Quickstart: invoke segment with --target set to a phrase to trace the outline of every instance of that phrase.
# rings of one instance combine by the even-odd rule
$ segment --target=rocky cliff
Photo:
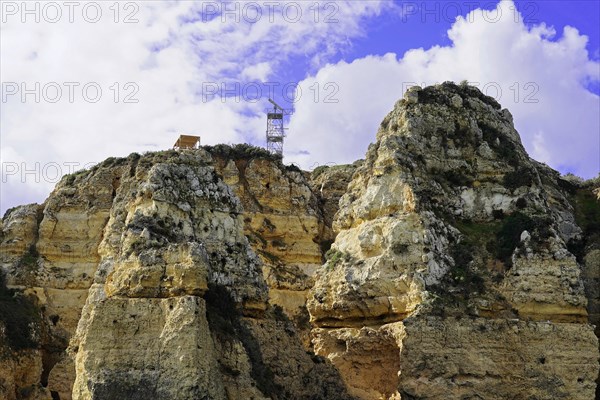
[[[296,184],[305,214],[310,229],[301,229],[304,213],[284,207],[293,203],[284,199],[276,211],[266,209],[268,200],[263,200],[261,209],[243,212],[241,187],[225,184],[222,178],[228,179],[216,149],[214,158],[205,150],[178,152],[172,151],[108,160],[92,169],[63,179],[43,206],[25,206],[9,211],[3,221],[2,266],[6,276],[2,307],[21,306],[22,312],[4,317],[3,365],[0,384],[2,398],[129,399],[350,398],[337,372],[328,361],[306,351],[294,323],[275,305],[269,305],[269,288],[263,276],[276,266],[294,268],[321,263],[318,239],[320,219],[309,213],[318,211],[317,204],[300,171],[288,171],[279,163],[260,153],[264,160],[245,160],[256,165],[240,176],[251,181],[251,172],[284,174],[272,190],[278,191]],[[271,233],[289,232],[290,250],[278,250],[284,246],[261,247],[263,242],[271,244]],[[267,216],[276,221],[253,236],[251,219],[266,220]],[[263,264],[257,253],[276,259],[282,258],[281,263]],[[17,322],[26,316],[32,320],[14,328]],[[13,345],[11,339],[25,341]],[[315,209],[305,208],[313,201]],[[252,248],[252,238],[259,238]]]
[[[381,124],[376,143],[370,147],[364,165],[357,170],[346,194],[342,197],[333,227],[339,232],[326,263],[318,275],[308,303],[316,353],[330,358],[341,372],[351,392],[362,398],[484,398],[593,399],[598,366],[598,341],[589,322],[582,267],[568,247],[583,236],[563,181],[557,173],[527,157],[508,111],[473,88],[448,84],[435,87],[410,89]]]
[[[0,397],[10,399],[351,399],[507,399],[593,399],[598,373],[598,320],[600,313],[600,184],[565,177],[527,157],[508,111],[473,87],[450,84],[410,89],[383,121],[364,161],[346,166],[321,167],[308,174],[259,149],[241,145],[154,153],[107,160],[93,168],[64,178],[43,205],[26,205],[8,211],[2,220],[0,242]]]

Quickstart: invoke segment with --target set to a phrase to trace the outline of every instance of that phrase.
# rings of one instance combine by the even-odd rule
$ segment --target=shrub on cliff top
[[[220,144],[213,146],[204,146],[203,148],[214,156],[218,156],[231,159],[252,159],[259,158],[274,161],[280,161],[282,157],[271,153],[264,148],[258,147],[243,143],[232,145]]]
[[[328,169],[331,168],[327,165],[323,165],[316,167],[312,172],[312,179],[315,179]]]
[[[448,80],[440,85],[430,86],[424,88],[418,92],[419,99],[419,103],[430,104],[449,104],[449,95],[457,94],[464,98],[470,97],[477,98],[482,101],[482,102],[491,106],[495,109],[501,109],[500,105],[493,97],[485,95],[476,87],[468,85],[468,82],[462,82],[458,85]]]

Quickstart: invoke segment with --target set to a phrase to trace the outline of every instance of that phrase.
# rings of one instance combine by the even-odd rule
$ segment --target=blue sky
[[[408,15],[404,17],[392,14],[385,15],[370,27],[368,37],[356,40],[353,50],[347,57],[352,58],[363,57],[370,54],[384,54],[391,51],[401,53],[416,47],[430,47],[434,45],[449,45],[450,41],[446,34],[458,13],[463,16],[475,6],[467,2],[459,2],[449,1],[444,4],[436,1],[407,2],[425,9],[422,13]],[[597,59],[599,55],[600,25],[598,20],[600,13],[600,1],[588,0],[561,1],[555,0],[533,1],[519,0],[515,2],[516,9],[522,12],[525,23],[529,25],[538,24],[544,22],[560,30],[566,25],[574,26],[589,37],[589,50]],[[491,10],[495,8],[497,2],[487,1],[479,3],[484,9]]]
[[[475,7],[480,6],[487,10],[493,10],[497,3],[493,1],[476,2],[436,1],[416,1],[412,2],[396,1],[399,6],[413,6],[417,12],[400,15],[396,13],[385,13],[367,23],[366,34],[353,40],[331,59],[332,63],[344,60],[349,61],[371,55],[384,55],[390,52],[401,54],[411,49],[422,47],[427,48],[437,45],[451,45],[447,32],[457,15],[464,16]],[[535,25],[543,22],[554,27],[560,32],[567,25],[577,27],[589,40],[587,48],[592,59],[600,60],[600,1],[590,0],[581,0],[565,1],[553,0],[535,1],[519,0],[514,2],[517,10],[521,12],[525,23],[529,26]],[[314,72],[309,63],[301,57],[297,57],[277,74],[284,79],[302,80],[309,73]],[[599,94],[598,84],[592,86],[594,93]]]
[[[78,9],[70,22],[62,1],[62,18],[53,21],[52,10],[42,9],[44,3],[28,2],[40,6],[39,22],[22,14],[19,2],[3,2],[0,30],[0,72],[2,83],[0,122],[0,154],[2,169],[0,212],[18,204],[44,201],[61,175],[110,157],[169,148],[180,133],[199,134],[204,144],[247,142],[263,146],[269,83],[277,85],[275,100],[296,110],[289,120],[289,134],[285,146],[285,160],[307,168],[325,164],[347,163],[363,157],[369,143],[374,141],[377,125],[410,84],[433,84],[446,80],[468,80],[496,98],[511,111],[529,155],[565,173],[572,172],[587,178],[596,176],[600,168],[600,49],[600,1],[384,1],[281,1],[270,17],[267,2],[255,2],[262,14],[259,19],[247,2],[153,1],[121,2],[118,15],[110,2],[81,2],[100,4],[102,17],[93,22]],[[283,86],[293,95],[295,86],[299,85],[294,104],[284,98]],[[66,82],[74,85],[71,100]],[[293,11],[299,10],[302,18],[294,19]],[[102,94],[90,100],[97,88]],[[61,97],[53,96],[55,90],[61,90]],[[284,16],[283,8],[293,13]]]
[[[395,4],[414,7],[413,11],[404,16],[394,13],[384,13],[379,17],[368,22],[365,35],[357,38],[342,48],[331,61],[335,62],[343,60],[349,61],[371,55],[384,55],[390,52],[401,54],[413,48],[429,48],[436,45],[451,45],[451,40],[447,37],[447,32],[457,15],[465,16],[469,11],[479,6],[487,10],[493,10],[498,2],[492,1],[475,2],[439,1],[396,1]],[[525,23],[530,26],[542,23],[553,26],[560,32],[567,25],[576,27],[590,39],[587,46],[591,59],[600,60],[600,1],[590,0],[578,0],[568,1],[550,0],[538,1],[518,0],[514,2],[517,10],[522,13]],[[279,71],[279,75],[285,79],[303,79],[306,74],[312,72],[309,63],[303,61],[302,57],[298,57],[287,65],[285,70]],[[594,93],[600,94],[600,88],[596,81],[589,86]]]

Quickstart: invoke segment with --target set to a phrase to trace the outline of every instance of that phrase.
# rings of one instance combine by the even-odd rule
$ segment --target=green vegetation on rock
[[[580,189],[576,192],[574,204],[576,222],[582,229],[585,236],[600,235],[600,202],[591,190],[587,189]]]
[[[312,179],[316,179],[319,176],[324,172],[330,168],[330,167],[326,165],[322,165],[317,167],[312,171]]]
[[[203,146],[204,149],[214,156],[218,156],[230,159],[251,159],[260,158],[275,161],[280,161],[282,157],[271,153],[264,148],[242,143],[242,144],[229,145],[221,144],[213,146]]]
[[[578,239],[573,239],[568,242],[568,250],[577,257],[579,262],[583,262],[583,258],[587,248],[590,246],[596,246],[600,249],[600,202],[590,188],[578,188],[571,197],[571,202],[574,208],[575,219],[577,224],[583,231],[583,236]]]
[[[27,252],[23,255],[19,261],[19,268],[33,269],[37,266],[37,262],[39,257],[39,254],[35,246],[32,243],[29,247]]]
[[[550,218],[542,216],[529,216],[521,211],[517,211],[505,217],[498,212],[498,220],[490,222],[454,221],[453,223],[468,239],[472,243],[477,247],[484,248],[493,257],[501,261],[507,266],[511,267],[511,257],[514,251],[519,245],[523,231],[528,231],[532,236],[535,244],[543,241],[551,235],[550,227],[552,222]]]
[[[334,269],[339,263],[346,261],[350,261],[351,257],[349,254],[345,253],[334,248],[332,248],[326,252],[325,257],[327,261],[327,269],[330,270]]]
[[[534,173],[530,169],[524,168],[519,168],[514,171],[506,174],[503,179],[504,186],[510,190],[514,190],[520,187],[527,186],[531,186],[534,181]]]
[[[4,331],[10,348],[14,350],[30,349],[39,347],[39,331],[42,319],[40,310],[30,298],[14,290],[7,288],[4,275],[0,271],[0,324],[4,326]]]

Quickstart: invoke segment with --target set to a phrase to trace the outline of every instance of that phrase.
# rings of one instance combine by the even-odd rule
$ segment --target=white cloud
[[[316,164],[347,163],[363,157],[370,142],[374,141],[377,126],[410,84],[429,85],[448,80],[478,82],[480,87],[499,100],[503,106],[511,111],[526,148],[536,157],[565,172],[569,171],[585,177],[596,176],[600,169],[600,98],[586,89],[587,83],[600,80],[600,63],[591,60],[586,50],[587,37],[582,35],[574,28],[566,26],[558,40],[553,28],[542,25],[527,28],[515,15],[513,2],[504,0],[497,5],[498,18],[488,11],[475,10],[464,18],[459,17],[447,34],[453,44],[445,47],[435,46],[427,50],[419,49],[409,50],[400,59],[394,53],[379,57],[369,56],[349,63],[343,62],[326,66],[302,82],[303,96],[296,105],[296,112],[290,123],[290,133],[286,145],[287,159],[308,168]],[[306,95],[317,82],[322,89],[327,82],[333,82],[339,87],[338,104],[329,104]]]
[[[53,162],[63,166],[69,162],[89,163],[99,161],[109,156],[169,148],[180,133],[200,134],[203,144],[228,143],[262,140],[265,128],[263,115],[266,99],[256,103],[202,97],[203,83],[263,79],[273,76],[279,65],[294,56],[301,55],[311,59],[326,59],[346,44],[348,39],[363,34],[364,19],[373,17],[388,7],[385,1],[339,1],[333,20],[314,22],[314,10],[311,2],[280,2],[284,8],[287,3],[302,5],[302,18],[296,22],[293,13],[283,14],[281,7],[272,11],[272,20],[267,10],[256,23],[250,23],[254,15],[243,12],[246,2],[227,3],[230,10],[238,4],[238,15],[222,16],[205,7],[211,5],[221,12],[225,6],[224,2],[146,1],[142,2],[95,2],[102,5],[102,16],[97,23],[86,22],[82,15],[83,2],[73,11],[74,23],[68,21],[68,10],[61,1],[63,15],[58,23],[50,23],[40,8],[41,22],[35,23],[33,15],[27,15],[26,23],[21,22],[22,8],[14,15],[3,7],[0,42],[0,67],[4,96],[11,82],[24,83],[29,90],[55,81],[62,90],[62,100],[54,104],[45,100],[54,96],[54,86],[47,86],[47,94],[38,104],[30,94],[23,103],[19,94],[2,99],[0,118],[2,177],[0,185],[0,211],[23,202],[42,202],[56,182],[41,178],[38,184],[31,174],[22,179],[21,172],[10,169],[16,164],[32,169]],[[82,86],[93,81],[103,90],[100,102],[91,103],[82,98]],[[63,82],[78,82],[72,103],[68,101],[69,89]],[[118,24],[114,22],[115,13],[114,4],[119,4]],[[10,3],[24,8],[24,2],[2,2],[2,7]],[[27,7],[42,7],[43,2],[30,2]],[[128,14],[138,23],[123,23]],[[138,103],[123,103],[128,94]],[[117,87],[119,99],[114,102]]]
[[[534,133],[532,143],[533,150],[532,148],[531,156],[538,161],[547,163],[550,162],[550,153],[547,147],[545,142],[543,133],[538,131]]]
[[[267,62],[262,62],[257,64],[246,67],[242,72],[242,77],[250,81],[254,81],[267,82],[272,72],[272,66]]]

